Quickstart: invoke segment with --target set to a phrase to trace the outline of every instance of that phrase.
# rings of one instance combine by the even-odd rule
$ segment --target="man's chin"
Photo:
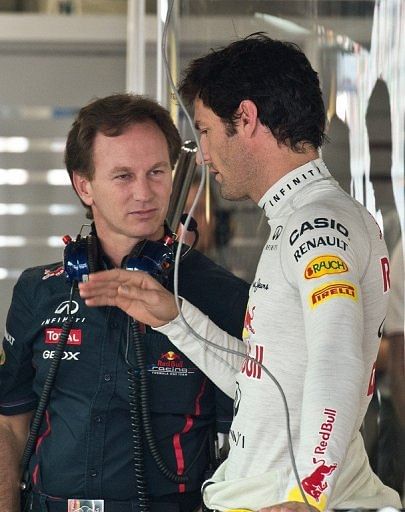
[[[245,195],[241,195],[241,193],[240,192],[232,191],[223,186],[220,186],[220,194],[222,198],[231,201],[241,201],[249,199],[249,196]]]

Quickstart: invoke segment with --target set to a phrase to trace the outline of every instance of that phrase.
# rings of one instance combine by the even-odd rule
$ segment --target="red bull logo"
[[[250,312],[249,307],[247,307],[244,320],[244,325],[243,329],[242,338],[245,340],[249,339],[249,333],[255,334],[255,330],[252,324],[254,317],[254,311],[256,307],[257,306],[253,306]]]
[[[181,359],[180,355],[176,353],[173,351],[168,351],[162,354],[161,354],[160,358],[158,361],[158,366],[163,367],[173,367],[171,368],[177,367],[179,368],[183,367],[183,362]]]
[[[374,393],[376,385],[376,361],[373,365],[371,372],[368,388],[367,396],[372,396]]]
[[[308,476],[301,481],[302,486],[305,492],[319,502],[322,494],[328,486],[327,482],[325,481],[326,477],[330,476],[335,470],[338,464],[327,465],[321,460],[321,464]]]
[[[53,270],[47,269],[44,270],[44,274],[42,278],[42,280],[45,280],[51,277],[56,277],[62,275],[64,272],[64,267],[61,266]]]
[[[390,272],[389,261],[387,257],[382,257],[380,260],[382,274],[383,280],[383,292],[384,294],[388,292],[390,288]]]
[[[181,360],[180,356],[173,351],[169,351],[165,353],[163,353],[160,357],[160,359],[165,359],[169,361],[180,360]]]
[[[258,363],[262,364],[263,360],[264,346],[257,344],[255,346],[255,356],[253,360],[251,353],[251,350],[249,350],[249,359],[246,358],[243,362],[241,370],[241,373],[245,373],[247,377],[257,379],[261,379],[261,374],[262,368]]]

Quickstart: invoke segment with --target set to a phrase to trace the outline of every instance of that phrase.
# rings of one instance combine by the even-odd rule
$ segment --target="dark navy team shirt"
[[[73,324],[30,465],[34,489],[49,495],[59,497],[87,497],[122,500],[135,499],[137,495],[132,457],[133,451],[130,425],[127,370],[134,357],[131,343],[128,338],[129,317],[116,307],[87,308],[77,293],[73,300]],[[228,432],[232,417],[232,401],[216,388],[202,372],[163,335],[147,327],[143,336],[149,385],[152,425],[160,453],[171,471],[188,474],[190,480],[185,484],[173,483],[163,476],[145,446],[145,469],[149,494],[153,497],[196,490],[200,487],[209,461],[207,433],[215,421],[219,432]],[[28,269],[23,272],[15,287],[7,321],[0,364],[0,415],[14,415],[35,410],[67,313],[70,288],[60,263]],[[181,264],[179,274],[179,293],[193,303],[230,334],[240,337],[248,294],[248,284],[217,265],[197,251],[192,251]],[[167,287],[172,290],[172,278]]]

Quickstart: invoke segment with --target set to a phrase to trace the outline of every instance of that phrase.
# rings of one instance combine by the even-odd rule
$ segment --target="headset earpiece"
[[[76,240],[72,240],[70,236],[67,235],[63,237],[63,240],[66,245],[64,252],[64,269],[68,279],[71,283],[78,282],[87,281],[89,274],[98,271],[98,246],[97,237],[91,234],[83,238],[79,233]]]

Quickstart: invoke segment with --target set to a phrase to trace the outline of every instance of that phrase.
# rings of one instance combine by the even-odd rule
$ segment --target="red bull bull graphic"
[[[148,368],[148,371],[155,375],[177,377],[186,377],[195,373],[196,368],[187,366],[188,363],[183,360],[183,356],[171,350],[170,350],[161,354],[159,359]]]
[[[45,280],[51,277],[56,277],[62,275],[64,272],[64,268],[65,267],[61,266],[53,270],[47,269],[44,270],[44,274],[42,278],[42,280]]]
[[[314,500],[314,504],[322,510],[326,504],[326,497],[324,493],[328,486],[327,478],[334,472],[337,467],[336,463],[328,465],[325,461],[325,452],[333,432],[334,425],[337,415],[337,410],[330,408],[324,408],[323,412],[324,418],[319,428],[319,433],[320,438],[319,442],[314,448],[313,452],[312,463],[317,466],[312,472],[301,481],[302,487],[306,494]],[[292,490],[288,499],[297,499],[301,501],[298,487]],[[319,454],[324,457],[319,458]]]
[[[249,304],[248,306],[245,313],[244,324],[242,336],[242,337],[244,341],[248,341],[250,336],[250,333],[255,334],[255,330],[252,324],[252,323],[254,319],[254,313],[256,306],[252,306],[251,312],[249,309]]]
[[[338,464],[325,465],[325,461],[319,461],[320,465],[308,476],[301,481],[302,486],[305,492],[319,502],[323,492],[327,489],[328,485],[326,481],[326,477],[330,476],[335,470]]]
[[[159,360],[158,361],[158,366],[175,368],[176,367],[181,368],[184,364],[179,354],[178,354],[173,351],[169,351],[162,354],[161,355]]]

